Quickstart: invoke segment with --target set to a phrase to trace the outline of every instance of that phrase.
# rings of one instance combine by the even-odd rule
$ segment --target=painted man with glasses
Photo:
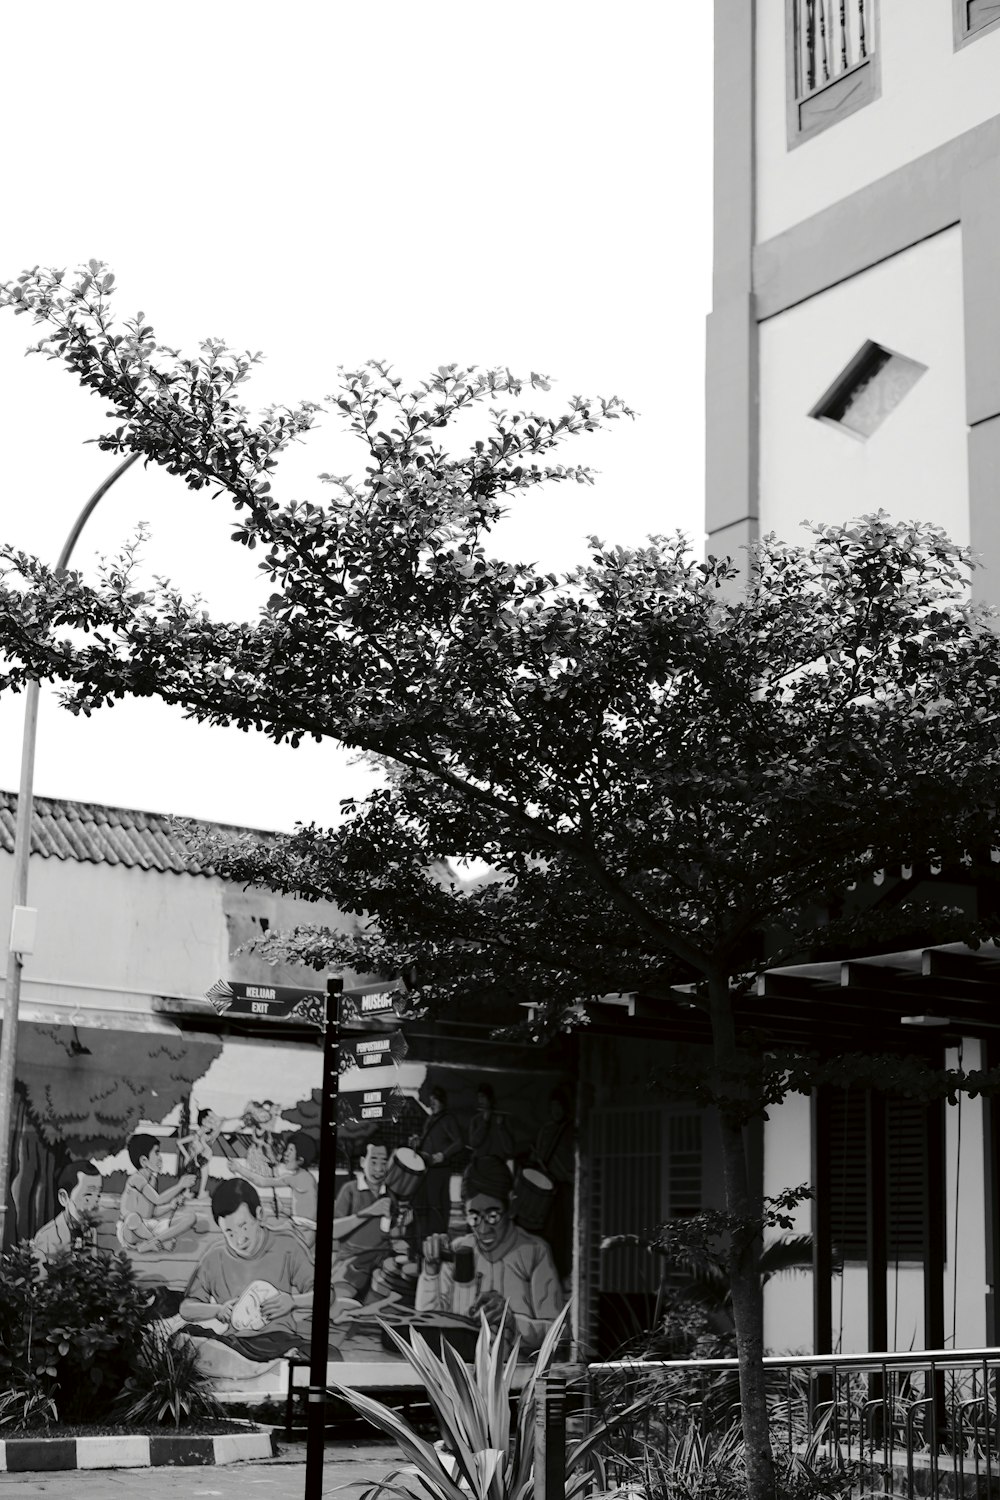
[[[471,1232],[450,1244],[446,1236],[432,1233],[423,1241],[423,1261],[414,1303],[417,1311],[457,1311],[454,1266],[459,1251],[472,1249],[476,1296],[468,1312],[477,1319],[482,1311],[493,1330],[499,1326],[505,1305],[509,1306],[524,1355],[537,1350],[563,1305],[563,1289],[547,1242],[515,1225],[509,1211],[512,1177],[504,1160],[488,1155],[477,1159],[466,1171],[462,1184],[463,1209]]]

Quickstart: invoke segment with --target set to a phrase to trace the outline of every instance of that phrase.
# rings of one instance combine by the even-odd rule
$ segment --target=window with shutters
[[[918,1101],[887,1096],[886,1105],[887,1254],[889,1261],[921,1261],[924,1256],[924,1186],[927,1170],[924,1112]],[[865,1095],[863,1090],[834,1090],[830,1094],[830,1155],[828,1181],[832,1244],[846,1260],[867,1260],[867,1202],[868,1164]]]
[[[603,1107],[592,1110],[588,1122],[589,1203],[588,1208],[588,1254],[585,1271],[587,1322],[594,1352],[608,1357],[640,1329],[651,1325],[661,1270],[660,1260],[639,1244],[600,1249],[609,1236],[634,1235],[643,1239],[665,1219],[695,1215],[704,1207],[704,1121],[701,1112],[673,1110],[655,1106]]]
[[[954,38],[956,48],[976,39],[1000,26],[1000,0],[953,0]]]
[[[877,0],[786,0],[786,66],[788,143],[791,148],[826,129],[880,96],[879,58],[877,46]]]
[[[667,1118],[667,1190],[666,1217],[671,1219],[695,1216],[703,1207],[702,1186],[703,1147],[702,1142],[702,1116],[696,1113],[671,1114]]]

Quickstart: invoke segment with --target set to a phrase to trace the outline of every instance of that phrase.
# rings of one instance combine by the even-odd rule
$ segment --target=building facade
[[[720,0],[716,7],[715,276],[707,361],[708,476],[706,517],[710,551],[731,554],[760,533],[805,540],[803,520],[838,522],[882,507],[897,518],[934,520],[988,561],[976,585],[982,597],[1000,601],[1000,526],[995,499],[1000,478],[1000,298],[994,271],[1000,198],[1000,31],[996,6],[968,0]]]
[[[1000,286],[1000,6],[976,0],[716,0],[714,292],[707,339],[707,550],[739,559],[740,549],[766,533],[808,544],[802,522],[839,523],[882,508],[895,519],[933,521],[982,558],[973,586],[978,598],[1000,605]],[[772,1352],[979,1346],[996,1342],[996,1129],[992,1109],[980,1099],[929,1110],[882,1107],[861,1096],[791,1100],[773,1112],[763,1135],[764,1190],[809,1181],[817,1195],[797,1226],[817,1236],[817,1258],[810,1273],[768,1287],[766,1341]],[[877,1007],[895,993],[894,1022],[936,1025],[935,1060],[968,1069],[997,1060],[986,1010],[957,1017],[958,993],[930,983],[948,963],[919,952],[874,959],[860,991]],[[783,995],[805,1008],[821,994],[833,1008],[855,981],[846,965],[812,966],[761,981],[761,997]],[[831,1247],[844,1258],[841,1275],[831,1268]]]

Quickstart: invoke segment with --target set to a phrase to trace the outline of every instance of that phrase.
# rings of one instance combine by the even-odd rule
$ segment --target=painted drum
[[[426,1171],[426,1163],[417,1151],[408,1147],[400,1147],[395,1150],[389,1161],[383,1185],[385,1190],[390,1193],[398,1200],[407,1201],[411,1200],[424,1180]]]
[[[519,1226],[532,1233],[540,1232],[544,1226],[554,1196],[554,1185],[550,1178],[538,1168],[524,1168],[519,1174],[514,1185],[511,1204],[512,1216]]]

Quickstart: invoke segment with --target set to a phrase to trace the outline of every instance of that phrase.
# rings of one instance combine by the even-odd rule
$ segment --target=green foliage
[[[804,1185],[765,1199],[762,1214],[745,1220],[715,1209],[660,1224],[651,1235],[619,1234],[605,1237],[601,1243],[602,1253],[624,1245],[644,1249],[657,1264],[658,1287],[653,1326],[630,1338],[619,1357],[671,1360],[731,1357],[737,1350],[731,1286],[734,1263],[748,1239],[754,1240],[773,1227],[791,1228],[791,1210],[813,1195]],[[775,1275],[802,1270],[812,1266],[813,1244],[812,1235],[785,1233],[764,1243],[755,1261],[761,1288]]]
[[[0,1426],[26,1430],[42,1426],[47,1426],[59,1418],[55,1402],[50,1394],[47,1380],[34,1371],[21,1376],[18,1384],[0,1393]]]
[[[747,1489],[742,1432],[738,1422],[719,1433],[706,1431],[699,1420],[692,1419],[678,1441],[664,1451],[650,1445],[627,1466],[628,1481],[606,1495],[625,1500],[640,1494],[647,1500],[745,1500]],[[797,1452],[779,1453],[776,1459],[775,1500],[847,1500],[856,1493],[860,1465],[820,1455],[816,1439]]]
[[[0,1258],[0,1379],[8,1390],[23,1393],[19,1417],[42,1421],[57,1408],[59,1417],[70,1422],[97,1419],[109,1410],[127,1374],[130,1350],[149,1315],[150,1295],[139,1287],[127,1256],[92,1249],[79,1242],[40,1266],[28,1243],[17,1245]]]
[[[172,1421],[175,1428],[193,1421],[225,1418],[225,1409],[214,1395],[212,1379],[200,1369],[197,1345],[181,1329],[166,1333],[161,1326],[153,1325],[145,1329],[131,1357],[131,1371],[116,1400],[116,1409],[123,1420],[136,1426]]]
[[[628,550],[593,539],[590,561],[562,578],[490,556],[485,545],[508,497],[550,480],[587,481],[587,470],[549,461],[562,443],[628,413],[622,401],[573,399],[555,415],[504,406],[547,380],[446,365],[410,390],[383,364],[345,372],[327,401],[267,411],[253,422],[238,400],[259,356],[234,354],[210,339],[192,359],[158,343],[146,319],[113,320],[114,276],[95,261],[74,277],[35,268],[0,289],[0,301],[43,327],[39,347],[110,404],[112,419],[98,441],[111,452],[139,451],[198,489],[209,485],[236,506],[238,543],[259,549],[275,592],[256,623],[218,623],[167,586],[139,587],[128,554],[93,586],[4,547],[0,600],[1,690],[36,675],[62,682],[67,706],[85,713],[127,694],[156,694],[205,721],[259,728],[276,740],[333,739],[384,759],[387,783],[332,831],[306,826],[289,840],[214,848],[219,870],[363,913],[360,935],[312,929],[268,940],[266,953],[325,967],[389,973],[418,956],[423,1000],[432,1005],[477,994],[536,999],[560,1016],[585,997],[628,988],[669,998],[677,981],[733,979],[758,965],[761,928],[779,932],[788,951],[801,947],[851,888],[862,892],[881,868],[975,860],[996,831],[995,779],[1000,762],[1000,642],[967,602],[969,556],[931,525],[896,525],[881,514],[849,527],[815,526],[809,549],[764,539],[743,598],[727,598],[728,562],[694,562],[679,538]],[[323,416],[343,421],[365,455],[359,477],[321,476],[327,496],[308,503],[275,499],[270,478],[282,448]],[[488,860],[498,876],[472,888],[439,880],[440,860],[466,856]],[[916,918],[906,905],[874,922],[883,940]],[[859,898],[835,916],[845,929],[874,920]],[[953,913],[966,938],[992,934]]]
[[[366,1493],[366,1500],[387,1492],[401,1500],[469,1500],[531,1500],[534,1484],[534,1436],[537,1381],[549,1370],[564,1331],[569,1309],[564,1309],[548,1332],[532,1368],[515,1399],[514,1386],[519,1342],[506,1354],[505,1319],[493,1333],[483,1316],[473,1366],[467,1366],[445,1342],[439,1358],[415,1330],[408,1340],[388,1329],[398,1350],[423,1383],[440,1430],[441,1447],[428,1443],[395,1411],[352,1387],[334,1387],[343,1400],[399,1446],[410,1467],[391,1474]],[[603,1423],[600,1430],[573,1445],[567,1455],[566,1500],[584,1494],[591,1480],[589,1458],[611,1426]],[[635,1414],[628,1408],[618,1416],[622,1422]]]
[[[639,1423],[604,1443],[599,1458],[605,1500],[637,1500],[746,1500],[747,1488],[744,1435],[735,1380],[731,1372],[712,1376],[707,1384],[692,1385],[690,1375],[660,1371],[647,1383],[643,1399],[632,1404],[640,1409]],[[830,1413],[813,1423],[810,1419],[806,1389],[789,1401],[769,1395],[769,1407],[777,1448],[773,1500],[848,1500],[856,1491],[863,1465],[830,1443]],[[610,1398],[611,1404],[635,1396],[627,1381]],[[606,1411],[610,1400],[605,1392],[603,1406]]]
[[[929,523],[894,523],[883,512],[847,526],[814,525],[808,548],[765,537],[751,554],[748,587],[737,597],[730,561],[694,561],[683,538],[654,537],[632,549],[591,538],[589,560],[561,577],[490,555],[489,536],[510,497],[532,495],[544,481],[588,481],[588,470],[554,461],[561,444],[630,414],[623,401],[575,397],[555,412],[518,408],[525,391],[547,396],[548,380],[445,364],[411,389],[380,362],[345,371],[326,402],[269,409],[253,420],[239,400],[257,359],[207,340],[193,359],[157,342],[145,316],[114,322],[114,276],[97,260],[73,276],[36,267],[0,288],[0,303],[41,325],[39,348],[101,397],[111,417],[97,441],[109,453],[135,452],[234,505],[234,541],[258,552],[273,594],[254,622],[219,622],[167,584],[141,582],[132,548],[92,582],[47,568],[12,545],[0,547],[0,691],[19,690],[32,678],[58,682],[69,710],[87,714],[127,695],[160,697],[199,721],[258,729],[279,743],[331,739],[379,760],[385,781],[368,799],[345,803],[342,824],[267,842],[214,839],[204,851],[222,876],[333,903],[360,919],[347,933],[309,925],[261,944],[264,957],[384,975],[419,962],[420,998],[429,1009],[531,1001],[554,1028],[584,1019],[580,1002],[614,991],[637,991],[670,1007],[681,997],[715,1050],[707,1090],[719,1108],[728,1212],[743,1222],[752,1210],[740,1127],[790,1078],[755,1079],[735,1032],[733,997],[779,952],[804,955],[819,941],[885,947],[920,934],[973,943],[996,937],[996,919],[909,902],[876,905],[875,876],[900,867],[949,870],[996,888],[991,848],[1000,847],[1000,637],[969,601],[970,554]],[[271,480],[280,451],[323,417],[341,421],[361,447],[356,476],[320,475],[325,490],[309,502],[276,498]],[[745,1237],[731,1273],[736,1324],[749,1348],[761,1347],[761,1308],[753,1242]],[[769,1482],[760,1369],[744,1366],[752,1493],[763,1497]],[[473,857],[492,868],[479,882],[440,878],[449,860]]]

